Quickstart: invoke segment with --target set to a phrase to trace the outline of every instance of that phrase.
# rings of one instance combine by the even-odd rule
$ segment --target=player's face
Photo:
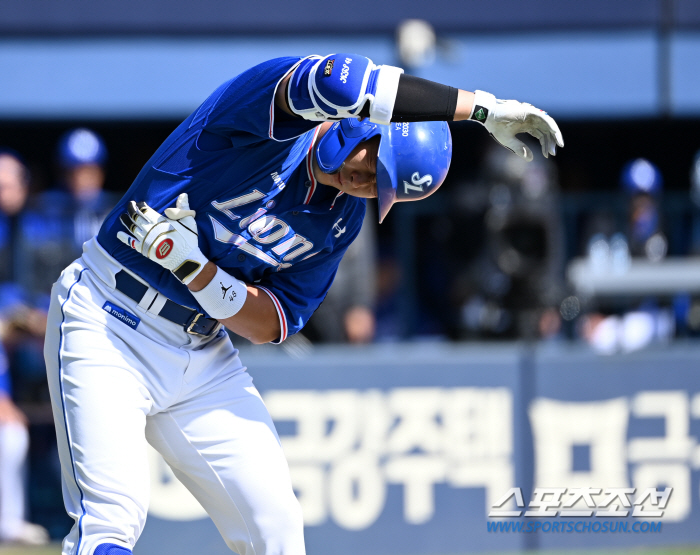
[[[377,194],[377,183],[376,178],[377,164],[380,136],[378,135],[361,143],[353,149],[339,170],[331,175],[318,170],[316,174],[318,181],[323,184],[331,186],[352,196],[364,198],[375,198]]]

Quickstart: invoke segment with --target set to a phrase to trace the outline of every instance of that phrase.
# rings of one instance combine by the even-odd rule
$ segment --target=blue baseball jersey
[[[163,294],[180,304],[203,311],[187,288],[169,272],[119,241],[116,233],[125,230],[119,219],[129,201],[144,201],[160,213],[174,205],[179,194],[188,192],[190,205],[196,212],[200,248],[206,257],[234,277],[260,287],[270,296],[278,311],[282,332],[278,342],[301,329],[326,295],[343,254],[359,232],[365,212],[365,200],[340,193],[337,189],[317,183],[311,168],[311,158],[318,131],[318,123],[291,117],[275,108],[274,95],[280,82],[303,59],[286,57],[270,60],[246,71],[222,85],[170,135],[140,172],[133,184],[102,225],[97,238],[102,247],[112,256]]]

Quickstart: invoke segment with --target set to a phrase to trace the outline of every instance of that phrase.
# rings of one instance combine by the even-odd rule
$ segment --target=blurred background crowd
[[[406,341],[522,341],[584,344],[602,356],[698,337],[700,330],[700,103],[680,99],[683,110],[674,109],[673,73],[700,69],[700,56],[678,63],[670,50],[674,31],[694,30],[700,23],[700,11],[683,1],[614,2],[602,9],[601,19],[572,23],[580,14],[564,14],[561,21],[493,23],[471,30],[466,17],[449,22],[450,1],[434,18],[402,20],[394,14],[371,30],[370,40],[347,28],[340,40],[378,62],[399,65],[413,73],[466,89],[483,88],[501,97],[515,97],[548,110],[559,123],[567,145],[553,160],[538,155],[528,164],[498,146],[475,123],[452,124],[454,158],[448,179],[438,194],[423,202],[399,205],[379,227],[373,202],[361,233],[342,262],[332,290],[301,335],[287,340],[290,355],[323,343],[361,344]],[[122,41],[129,64],[137,65],[144,37],[163,36],[161,47],[179,53],[178,32],[191,41],[212,31],[213,40],[225,40],[229,31],[222,22],[193,20],[196,29],[184,32],[166,16],[155,32],[126,18],[107,24],[92,12],[81,19],[32,19],[20,2],[8,2],[0,11],[0,82],[14,84],[0,97],[0,205],[0,541],[43,543],[66,532],[70,523],[62,511],[59,470],[42,353],[49,293],[61,270],[73,260],[158,145],[197,102],[149,112],[150,98],[113,113],[71,99],[71,91],[90,91],[90,76],[80,72],[85,48],[110,49],[109,40],[90,45],[91,33]],[[522,72],[503,77],[514,86],[493,90],[478,78],[483,67],[460,58],[462,35],[474,31],[487,47],[509,57],[547,32],[545,39],[564,43],[566,30],[589,31],[591,44],[602,44],[601,53],[614,54],[616,34],[649,34],[655,59],[651,80],[654,102],[629,108],[622,74],[621,97],[577,111],[564,103],[560,113],[549,104],[563,78],[545,60],[525,62],[541,81],[526,98],[519,95]],[[325,54],[337,49],[332,36],[305,43],[294,34],[282,47],[256,17],[244,15],[255,22],[246,40],[258,39],[259,59],[242,59],[240,70],[275,54]],[[63,54],[77,65],[55,68],[45,89],[17,83],[47,67],[40,47],[51,50],[47,37],[80,54]],[[114,77],[135,88],[139,69]],[[34,99],[23,104],[16,99],[30,86]],[[160,85],[176,96],[180,81]],[[611,87],[602,81],[589,83],[590,89]],[[219,67],[217,77],[239,72]],[[29,467],[32,488],[23,489]],[[646,62],[633,53],[643,74]],[[632,78],[629,91],[641,88]],[[65,110],[55,96],[64,95]]]

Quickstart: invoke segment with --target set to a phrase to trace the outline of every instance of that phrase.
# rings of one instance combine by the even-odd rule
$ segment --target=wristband
[[[247,297],[247,288],[245,283],[235,278],[221,269],[217,267],[217,272],[210,282],[202,290],[191,293],[203,309],[213,318],[221,320],[234,316],[243,306]]]
[[[496,101],[495,95],[479,90],[474,91],[474,98],[472,112],[468,119],[476,121],[484,125],[492,108]]]

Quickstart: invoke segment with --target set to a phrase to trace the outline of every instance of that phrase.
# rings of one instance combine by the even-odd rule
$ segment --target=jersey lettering
[[[248,242],[246,238],[231,231],[212,216],[208,215],[212,224],[215,239],[223,243],[233,244],[240,250],[280,270],[293,266],[288,262],[313,248],[313,243],[302,236],[296,234],[291,238],[271,250],[279,256],[288,253],[283,259],[283,263],[278,262],[263,251]],[[248,230],[252,240],[262,244],[269,244],[278,241],[289,232],[289,225],[281,219],[271,216],[267,216],[255,220],[249,225]],[[313,255],[308,255],[304,259]]]
[[[266,194],[256,189],[251,192],[227,201],[219,202],[214,201],[211,203],[214,208],[223,212],[234,221],[241,217],[231,211],[231,209],[251,203],[266,197]]]
[[[272,216],[265,216],[257,219],[248,226],[248,231],[258,243],[267,244],[273,243],[279,240],[287,234],[289,230],[289,226],[284,221]]]
[[[253,222],[259,218],[267,212],[267,210],[263,208],[259,208],[256,212],[245,218],[240,221],[239,224],[240,229],[243,229],[249,226]]]
[[[296,233],[293,237],[285,241],[272,249],[276,254],[281,255],[288,253],[283,259],[285,261],[291,260],[313,248],[313,244],[305,238],[297,234]],[[304,260],[310,256],[308,256],[303,259]]]

